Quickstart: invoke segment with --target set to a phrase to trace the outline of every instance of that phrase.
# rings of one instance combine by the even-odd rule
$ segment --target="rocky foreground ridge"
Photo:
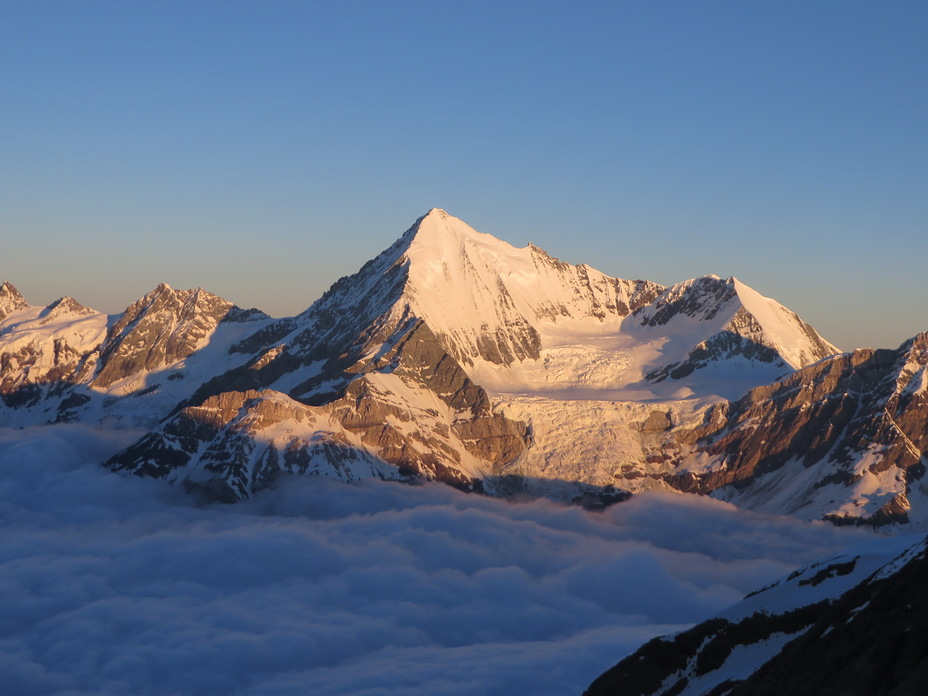
[[[530,494],[602,504],[651,487],[714,495],[747,507],[845,523],[902,524],[924,518],[928,336],[919,335],[896,350],[841,354],[794,313],[736,280],[709,276],[666,287],[647,281],[612,278],[587,266],[566,264],[531,245],[520,249],[478,232],[441,210],[432,210],[356,274],[337,281],[326,294],[297,317],[278,319],[238,307],[202,290],[180,291],[161,285],[118,316],[105,316],[66,297],[44,308],[32,306],[7,282],[0,289],[0,423],[17,428],[65,421],[146,430],[146,435],[106,463],[112,469],[183,483],[214,500],[242,500],[287,473],[311,473],[341,478],[432,479],[496,495]]]
[[[773,585],[751,595],[725,612],[681,633],[651,640],[596,679],[583,696],[753,696],[789,694],[816,696],[905,696],[924,692],[928,686],[928,638],[922,630],[928,620],[928,599],[923,591],[928,578],[928,539],[907,537],[892,545],[887,540],[851,548],[832,558],[798,570]]]

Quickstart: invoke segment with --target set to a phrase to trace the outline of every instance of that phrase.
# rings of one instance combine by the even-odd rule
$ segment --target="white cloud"
[[[0,430],[0,669],[7,694],[442,694],[579,693],[596,675],[646,639],[699,620],[795,567],[857,540],[862,533],[742,512],[716,501],[678,496],[646,496],[595,514],[542,501],[514,504],[462,493],[440,485],[414,487],[384,483],[351,486],[316,478],[291,478],[246,504],[197,508],[177,490],[159,482],[110,474],[96,463],[129,440],[75,426],[26,431]]]

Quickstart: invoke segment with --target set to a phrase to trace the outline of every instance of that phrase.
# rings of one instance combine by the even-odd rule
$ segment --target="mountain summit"
[[[703,368],[737,364],[738,383],[724,388],[724,395],[737,396],[749,388],[838,352],[798,316],[736,280],[708,276],[666,288],[650,281],[613,278],[585,264],[573,265],[558,260],[532,244],[521,249],[478,231],[441,209],[433,209],[418,220],[400,239],[355,275],[342,279],[302,316],[303,321],[315,318],[314,341],[329,324],[318,317],[340,316],[338,324],[355,335],[377,326],[376,343],[411,317],[426,323],[444,349],[465,367],[472,378],[497,392],[532,392],[576,389],[624,390],[644,396],[666,379],[673,383],[657,389],[661,395],[687,388],[699,394],[706,391],[702,380],[685,379]]]
[[[706,393],[705,379],[686,379],[703,368],[737,365],[737,384],[722,387],[724,396],[737,396],[748,388],[840,352],[794,313],[737,280],[708,276],[665,287],[649,281],[613,278],[584,264],[574,265],[559,261],[532,244],[520,249],[478,231],[440,209],[432,209],[379,259],[402,277],[403,297],[395,299],[398,308],[425,321],[447,350],[459,360],[476,380],[498,392],[530,392],[566,390],[623,390],[643,396],[656,389],[662,395],[679,391],[681,385],[695,393]],[[713,393],[732,375],[730,369],[708,389]],[[660,388],[654,386],[665,379],[673,383]]]
[[[13,312],[23,309],[29,306],[27,301],[11,283],[4,281],[0,286],[0,322]]]

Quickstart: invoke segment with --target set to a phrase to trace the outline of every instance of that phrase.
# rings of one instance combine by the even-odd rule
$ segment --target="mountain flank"
[[[677,635],[654,639],[596,679],[586,691],[584,696],[752,696],[783,694],[818,696],[902,696],[924,692],[928,686],[928,639],[922,630],[928,620],[928,602],[922,589],[928,581],[927,539],[909,537],[904,548],[892,543],[850,550],[838,556],[799,570],[770,587],[754,594],[720,615]]]

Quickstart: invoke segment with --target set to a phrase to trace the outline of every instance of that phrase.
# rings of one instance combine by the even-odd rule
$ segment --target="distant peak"
[[[4,281],[0,287],[0,320],[4,319],[9,313],[28,307],[28,303],[19,291],[18,291],[11,283]]]
[[[8,295],[14,297],[22,297],[21,293],[8,281],[4,281],[0,286],[0,295]]]
[[[83,305],[72,297],[68,296],[64,296],[50,303],[43,311],[47,314],[54,314],[56,315],[64,313],[83,314],[92,314],[93,310]]]
[[[232,304],[220,297],[208,291],[201,287],[183,290],[174,288],[166,283],[160,283],[154,290],[142,299],[145,300],[155,301],[161,299],[171,302],[191,302],[195,304],[203,302],[207,303],[220,302],[228,304]]]

